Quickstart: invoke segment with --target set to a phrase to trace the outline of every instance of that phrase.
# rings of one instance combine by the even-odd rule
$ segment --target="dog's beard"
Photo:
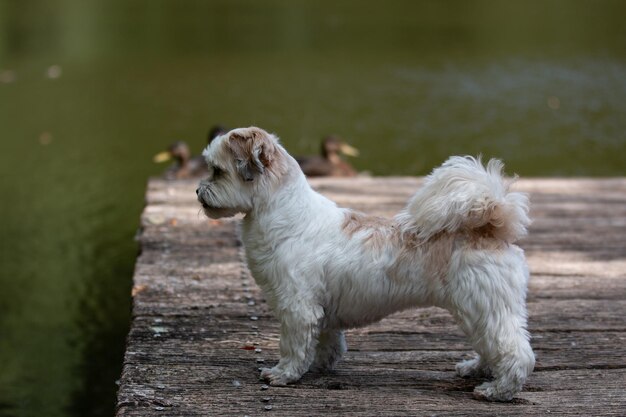
[[[203,210],[206,216],[212,219],[216,219],[225,218],[231,217],[240,212],[239,210],[227,208],[221,208],[206,206],[208,207],[203,206]]]
[[[218,190],[213,189],[210,185],[201,185],[198,194],[198,200],[202,205],[204,213],[207,217],[215,219],[231,217],[246,210],[238,207],[231,207],[222,203],[218,197]]]

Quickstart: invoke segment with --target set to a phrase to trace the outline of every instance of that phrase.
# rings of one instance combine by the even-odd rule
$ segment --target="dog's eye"
[[[223,170],[218,167],[213,167],[213,175],[214,179],[216,177],[222,176],[221,175],[223,172]]]

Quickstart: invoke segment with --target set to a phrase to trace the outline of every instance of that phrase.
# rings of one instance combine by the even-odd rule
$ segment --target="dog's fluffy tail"
[[[474,232],[486,237],[490,237],[511,243],[526,235],[530,220],[528,216],[528,198],[526,194],[517,192],[509,192],[509,186],[514,180],[506,181],[502,175],[503,163],[496,159],[491,159],[485,168],[482,164],[480,158],[454,156],[448,159],[442,166],[437,168],[426,178],[423,186],[412,198],[405,209],[396,217],[404,230],[417,234],[418,238],[426,240],[439,233]]]

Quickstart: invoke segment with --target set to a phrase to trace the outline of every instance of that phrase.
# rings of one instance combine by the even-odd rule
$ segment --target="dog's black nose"
[[[196,194],[199,195],[200,189],[201,188],[197,188],[196,190]]]

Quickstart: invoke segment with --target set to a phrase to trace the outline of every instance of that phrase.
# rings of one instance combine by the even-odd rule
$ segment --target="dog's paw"
[[[318,354],[315,360],[310,369],[317,372],[329,372],[333,371],[336,365],[340,358],[340,355],[336,354],[332,354],[322,355],[318,353]]]
[[[322,363],[314,362],[311,366],[310,370],[315,372],[324,373],[328,373],[333,371],[335,367],[335,363],[326,361]]]
[[[276,367],[272,368],[262,368],[260,376],[263,379],[268,381],[270,385],[275,386],[284,386],[289,383],[297,381],[300,378]]]
[[[473,394],[475,398],[482,400],[504,402],[511,401],[515,392],[508,390],[500,390],[495,382],[486,382],[474,388]]]
[[[487,377],[491,375],[489,368],[484,365],[480,360],[480,358],[475,358],[470,360],[466,360],[456,364],[455,368],[457,375],[464,378],[475,377]]]

